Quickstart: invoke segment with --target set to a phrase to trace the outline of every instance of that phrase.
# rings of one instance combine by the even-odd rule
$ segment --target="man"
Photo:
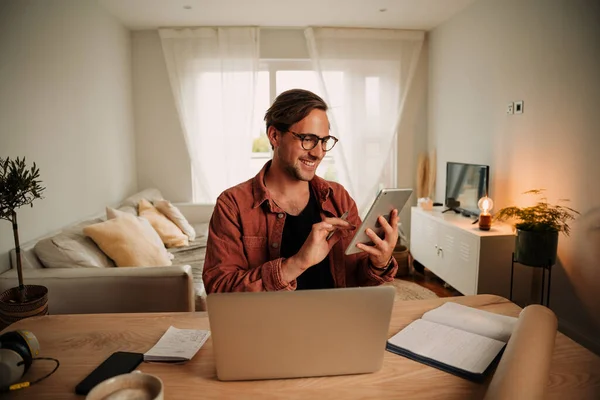
[[[330,126],[326,112],[327,106],[320,97],[308,91],[295,89],[280,94],[265,115],[267,134],[273,150],[273,157],[255,177],[223,192],[217,200],[210,224],[203,278],[207,292],[262,291],[293,290],[378,285],[392,280],[398,265],[391,255],[397,240],[398,209],[393,211],[389,223],[381,216],[379,222],[385,230],[385,239],[380,239],[370,228],[366,232],[373,242],[373,246],[357,245],[363,252],[347,256],[343,253],[361,222],[355,202],[340,184],[329,182],[315,175],[316,169],[328,150],[334,146],[338,140],[329,134]],[[339,218],[348,210],[347,221]]]

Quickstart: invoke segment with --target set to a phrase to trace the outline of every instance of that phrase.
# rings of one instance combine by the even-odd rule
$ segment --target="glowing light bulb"
[[[492,199],[486,196],[481,198],[478,202],[478,207],[481,211],[481,215],[489,215],[491,210],[493,207],[493,203]]]
[[[492,222],[492,217],[490,211],[493,207],[493,202],[491,198],[484,196],[478,202],[478,207],[481,211],[479,218],[479,229],[487,231],[490,230]]]

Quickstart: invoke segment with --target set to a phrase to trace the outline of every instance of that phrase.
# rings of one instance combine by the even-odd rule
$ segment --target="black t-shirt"
[[[281,256],[287,258],[296,254],[300,249],[309,235],[313,224],[321,222],[320,211],[316,197],[311,189],[308,204],[302,212],[297,216],[287,214],[282,236],[281,247]],[[297,290],[334,288],[334,281],[330,269],[329,258],[328,256],[318,264],[309,268],[297,278]]]

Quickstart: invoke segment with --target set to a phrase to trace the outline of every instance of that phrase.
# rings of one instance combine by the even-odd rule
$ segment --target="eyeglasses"
[[[311,150],[315,148],[319,142],[322,142],[321,147],[324,152],[330,151],[335,145],[338,141],[337,137],[331,136],[320,137],[314,134],[305,134],[297,133],[292,131],[288,131],[301,141],[302,146],[304,150]]]

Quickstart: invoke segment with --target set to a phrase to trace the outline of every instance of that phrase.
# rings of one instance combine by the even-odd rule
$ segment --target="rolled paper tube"
[[[539,305],[529,305],[521,313],[498,366],[490,383],[485,396],[484,400],[503,400],[524,399],[533,400],[545,398],[557,328],[557,320],[555,315],[549,308]]]

